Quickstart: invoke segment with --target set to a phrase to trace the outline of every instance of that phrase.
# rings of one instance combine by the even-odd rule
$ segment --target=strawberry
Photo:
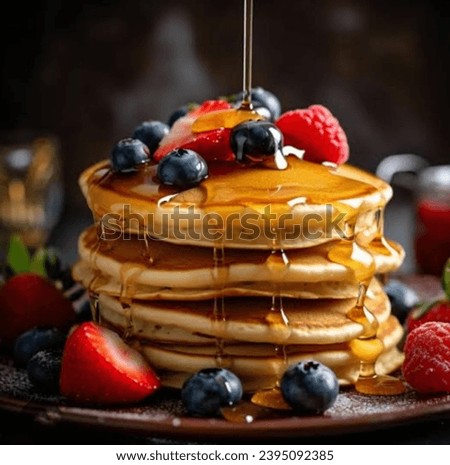
[[[62,361],[60,383],[61,394],[73,401],[83,403],[116,404],[123,404],[141,401],[160,387],[160,382],[157,376],[147,363],[141,354],[129,346],[120,338],[118,334],[93,322],[85,322],[80,325],[68,336],[65,346]]]
[[[216,129],[203,132],[193,133],[192,126],[195,120],[201,115],[216,111],[224,110],[232,108],[230,104],[223,100],[207,100],[201,105],[175,121],[169,133],[162,139],[158,148],[153,155],[153,159],[157,162],[174,149],[183,148],[193,150],[199,154],[207,161],[217,160],[226,161],[231,161],[235,158],[230,146],[229,138],[231,130],[223,127]]]
[[[327,108],[321,105],[313,105],[305,109],[298,109],[289,111],[282,114],[276,122],[284,137],[284,143],[305,151],[304,159],[308,161],[321,163],[328,162],[339,164],[346,162],[349,156],[349,148],[346,135],[338,121]]]
[[[72,304],[52,282],[42,276],[29,272],[24,272],[11,277],[0,289],[0,338],[1,344],[10,349],[16,338],[21,334],[36,326],[42,326],[55,327],[61,330],[66,331],[74,321],[76,315]]]
[[[406,327],[408,333],[423,324],[427,322],[433,321],[444,322],[450,323],[450,301],[441,301],[433,302],[427,305],[419,307],[411,312],[408,316],[406,320]]]
[[[408,334],[404,347],[405,358],[402,368],[403,376],[410,386],[416,390],[423,393],[429,393],[450,392],[450,323],[431,321],[423,324],[414,329]]]

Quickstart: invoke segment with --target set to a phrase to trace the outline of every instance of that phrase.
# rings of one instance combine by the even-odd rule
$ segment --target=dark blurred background
[[[1,105],[0,131],[4,134],[16,129],[30,129],[55,134],[60,140],[66,190],[66,207],[71,213],[87,211],[77,184],[78,173],[92,162],[108,157],[112,145],[129,134],[143,119],[167,119],[173,110],[185,103],[240,91],[242,78],[242,0],[213,1],[209,0],[117,0],[77,1],[37,0],[26,5],[16,2],[9,3],[9,13],[3,15],[0,42],[2,71],[0,81]],[[412,152],[427,157],[433,165],[449,161],[449,97],[450,2],[427,0],[255,0],[253,82],[274,92],[280,98],[284,111],[322,102],[338,117],[349,138],[352,163],[373,171],[383,157],[393,153]]]

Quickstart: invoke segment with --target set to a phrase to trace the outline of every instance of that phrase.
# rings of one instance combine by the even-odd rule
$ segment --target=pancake
[[[245,383],[247,379],[251,379],[253,385],[260,389],[274,386],[288,366],[303,360],[313,359],[326,365],[336,372],[341,385],[353,384],[357,379],[359,368],[359,361],[345,345],[340,347],[323,345],[306,347],[295,345],[284,346],[281,350],[276,346],[270,346],[224,344],[221,348],[220,359],[219,363],[235,372]],[[217,348],[213,345],[162,345],[143,343],[139,341],[133,345],[148,359],[151,364],[163,373],[170,372],[172,377],[163,378],[163,382],[172,387],[181,387],[175,384],[173,374],[177,372],[185,374],[178,378],[180,383],[189,375],[199,370],[217,365]],[[390,317],[385,323],[380,326],[379,337],[383,342],[384,350],[377,362],[377,373],[382,374],[390,373],[401,365],[404,357],[396,347],[403,335],[402,327],[394,317]]]
[[[335,243],[322,244],[313,248],[288,250],[281,253],[274,251],[230,249],[223,251],[219,264],[215,254],[210,249],[202,247],[188,247],[157,241],[141,241],[136,237],[104,243],[98,237],[96,228],[90,227],[80,235],[79,244],[80,263],[74,269],[75,276],[87,287],[96,287],[96,292],[119,296],[128,284],[134,297],[140,299],[157,299],[166,298],[175,300],[206,299],[220,295],[226,296],[239,295],[257,296],[272,295],[275,289],[281,296],[308,298],[346,298],[355,296],[358,291],[358,283],[352,270],[343,264],[330,261],[328,256]],[[381,274],[393,271],[401,264],[404,254],[403,249],[396,243],[388,241],[381,252],[376,246],[368,245],[365,252],[361,251],[368,266],[373,261],[377,273]]]
[[[188,302],[158,301],[142,301],[134,300],[123,304],[116,298],[101,293],[98,298],[98,309],[101,319],[121,329],[124,334],[132,324],[132,333],[141,339],[150,340],[165,339],[172,342],[194,342],[191,335],[228,340],[281,344],[328,344],[349,341],[361,335],[363,331],[362,325],[348,319],[346,315],[355,305],[357,299],[317,299],[313,300],[291,299],[276,300],[275,307],[272,298],[233,298]],[[378,282],[374,280],[369,289],[365,304],[381,324],[389,318],[390,310],[389,300]]]
[[[349,234],[354,235],[366,243],[376,237],[378,230],[377,218],[392,195],[392,188],[379,178],[350,165],[341,165],[336,170],[288,156],[288,169],[278,170],[268,161],[249,168],[232,163],[209,163],[209,178],[198,186],[181,191],[161,185],[156,178],[156,164],[146,165],[132,175],[115,174],[110,170],[108,161],[100,162],[86,169],[80,176],[80,187],[97,222],[102,222],[105,234],[118,237],[125,231],[185,245],[244,248],[297,248],[310,247],[341,238]]]
[[[261,376],[252,376],[253,372],[253,363],[248,370],[239,374],[245,391],[250,392],[276,387],[279,380],[279,373],[288,367],[284,362],[275,367],[274,373]],[[330,358],[325,357],[321,358],[317,353],[312,353],[313,358],[327,364],[335,373],[341,386],[347,386],[353,384],[357,381],[359,372],[359,364],[358,360],[354,359],[343,365],[332,365]],[[404,357],[403,353],[395,347],[382,353],[377,360],[375,367],[378,374],[381,375],[392,373],[402,365]],[[160,378],[163,385],[172,388],[180,389],[186,379],[192,375],[192,372],[180,371],[167,371],[163,369],[159,369]],[[304,354],[303,356],[293,357],[289,359],[288,364],[293,364],[300,361],[312,359]],[[182,363],[187,363],[188,360],[179,358],[177,361],[177,366],[183,366]],[[205,365],[214,366],[209,363],[215,362],[211,359],[206,361]],[[151,364],[153,360],[151,356],[148,359]]]

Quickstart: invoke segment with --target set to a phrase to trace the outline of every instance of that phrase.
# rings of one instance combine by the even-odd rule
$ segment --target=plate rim
[[[36,401],[0,394],[0,409],[33,417],[34,421],[42,425],[53,426],[60,424],[96,428],[143,435],[170,438],[196,438],[203,437],[207,439],[228,438],[237,434],[244,438],[260,437],[299,437],[348,434],[380,429],[434,419],[448,415],[450,411],[450,394],[423,396],[436,400],[431,404],[421,403],[413,407],[406,408],[400,412],[392,411],[373,413],[365,413],[355,416],[336,418],[326,414],[315,416],[294,416],[264,419],[258,419],[251,423],[234,423],[221,418],[203,418],[183,416],[179,417],[169,413],[163,418],[152,421],[149,414],[140,419],[138,409],[146,409],[145,405],[134,407],[133,417],[127,412],[128,419],[123,417],[125,409],[116,407],[109,409]],[[98,412],[111,412],[99,418]]]

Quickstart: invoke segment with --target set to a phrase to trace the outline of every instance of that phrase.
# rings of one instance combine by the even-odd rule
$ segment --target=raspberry
[[[417,310],[410,313],[407,318],[406,322],[407,328],[407,332],[410,332],[421,325],[427,322],[434,321],[445,322],[450,323],[450,301],[439,301],[441,302],[436,302],[429,307],[423,315],[417,315]]]
[[[450,392],[450,322],[427,322],[412,330],[407,337],[404,348],[405,358],[402,369],[404,377],[411,387],[420,392],[425,393],[433,393]]]
[[[284,143],[305,151],[304,159],[308,161],[320,163],[325,162],[331,162],[336,164],[340,164],[346,162],[349,156],[349,148],[346,135],[338,121],[327,108],[321,105],[313,105],[305,109],[300,109],[289,111],[283,114],[276,122],[284,137]]]

